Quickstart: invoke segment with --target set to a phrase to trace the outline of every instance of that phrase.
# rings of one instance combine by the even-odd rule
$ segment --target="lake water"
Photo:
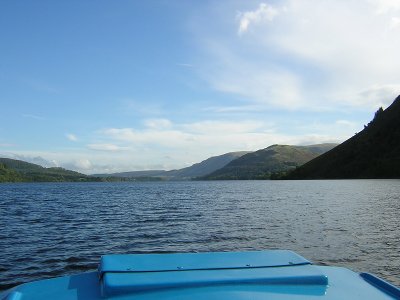
[[[400,180],[329,180],[323,181],[229,181],[183,182],[115,183],[86,183],[0,184],[0,290],[28,281],[69,274],[96,269],[101,255],[115,253],[142,253],[285,249],[291,249],[316,263],[345,266],[357,271],[369,271],[400,286],[400,230],[399,226],[400,200]]]

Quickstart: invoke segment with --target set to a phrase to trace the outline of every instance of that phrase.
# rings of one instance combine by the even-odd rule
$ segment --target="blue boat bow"
[[[28,283],[16,287],[6,292],[2,298],[7,300],[66,299],[231,299],[379,299],[400,299],[400,289],[368,273],[359,274],[345,268],[325,266],[317,266],[294,252],[283,250],[270,250],[268,251],[156,254],[108,255],[102,256],[98,271]]]

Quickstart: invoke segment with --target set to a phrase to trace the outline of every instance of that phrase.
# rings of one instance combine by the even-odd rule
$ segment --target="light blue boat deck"
[[[321,266],[316,266],[294,252],[283,250],[272,250],[268,251],[199,253],[118,255],[107,255],[102,257],[98,272],[92,272],[29,283],[16,287],[4,295],[6,300],[41,299],[206,299],[347,299],[400,299],[400,290],[392,285],[369,274],[359,274],[345,268]]]

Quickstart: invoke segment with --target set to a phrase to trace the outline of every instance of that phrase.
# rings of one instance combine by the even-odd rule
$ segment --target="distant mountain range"
[[[250,152],[247,151],[241,151],[239,152],[232,152],[217,156],[212,157],[188,167],[176,170],[167,171],[163,170],[136,171],[128,172],[117,173],[107,174],[95,174],[92,176],[103,177],[131,177],[157,177],[161,178],[165,180],[189,180],[195,178],[204,176],[213,172],[223,167],[232,161]]]
[[[233,160],[249,152],[243,151],[241,152],[233,152],[209,158],[201,162],[182,169],[169,171],[161,170],[136,171],[108,174],[101,174],[87,175],[57,167],[46,168],[39,165],[19,160],[6,158],[0,158],[0,182],[77,182],[100,181],[144,181],[167,180],[187,180],[206,175],[224,166]]]
[[[273,145],[267,148],[244,155],[232,161],[225,166],[201,178],[201,179],[214,180],[233,180],[237,179],[241,180],[258,179],[269,179],[280,176],[293,169],[330,150],[338,144],[317,144],[319,145],[302,146],[280,145]]]
[[[211,157],[201,162],[185,168],[170,171],[158,170],[137,171],[108,174],[99,174],[87,175],[61,168],[52,167],[46,168],[39,165],[18,160],[6,158],[0,158],[0,182],[54,182],[71,181],[76,182],[99,181],[139,181],[172,180],[213,179],[269,179],[274,172],[281,174],[307,161],[332,148],[335,144],[321,144],[323,145],[301,146],[274,145],[262,150],[254,152],[244,151],[227,153],[222,155]]]
[[[158,170],[137,171],[108,174],[94,174],[90,176],[61,168],[52,167],[46,168],[39,165],[18,160],[6,158],[0,158],[0,182],[56,182],[69,181],[76,182],[99,181],[143,181],[166,180],[182,180],[205,179],[210,180],[231,179],[269,179],[275,176],[281,176],[290,170],[333,148],[337,144],[319,144],[321,145],[301,146],[276,145],[254,152],[243,151],[239,152],[232,152],[217,156],[211,157],[201,162],[185,168],[170,171]]]
[[[212,157],[186,168],[168,171],[162,170],[139,171],[105,174],[94,174],[93,176],[99,177],[120,178],[139,178],[143,177],[154,178],[158,178],[164,180],[212,180],[263,179],[269,179],[274,176],[278,177],[283,176],[286,172],[295,168],[331,149],[338,144],[320,144],[307,146],[273,145],[267,148],[253,152],[245,151],[228,153],[221,155]]]
[[[394,101],[385,111],[381,107],[376,113],[374,118],[362,131],[328,152],[314,159],[290,173],[286,178],[289,179],[347,179],[370,178],[400,178],[400,95]]]

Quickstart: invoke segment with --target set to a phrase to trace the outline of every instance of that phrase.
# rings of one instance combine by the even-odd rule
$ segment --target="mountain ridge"
[[[280,176],[284,173],[296,167],[335,147],[338,144],[329,143],[324,144],[319,144],[304,146],[282,145],[272,145],[268,147],[245,155],[231,162],[224,167],[199,179],[214,180],[233,180],[242,179],[246,180],[253,179],[270,179],[276,176]]]
[[[317,144],[306,146],[278,145],[272,145],[264,149],[252,152],[246,151],[231,152],[216,156],[211,157],[185,168],[167,171],[165,170],[152,170],[123,172],[108,174],[97,174],[87,175],[57,167],[46,168],[39,165],[23,161],[6,158],[0,158],[1,169],[0,170],[0,182],[10,181],[15,182],[22,181],[26,182],[65,181],[144,181],[167,180],[238,179],[269,179],[277,174],[280,176],[289,170],[299,165],[332,148],[335,144]],[[226,170],[226,168],[235,169],[235,176],[223,174]]]
[[[238,151],[236,152],[230,152],[220,155],[210,157],[200,162],[185,168],[167,171],[165,170],[153,170],[139,171],[123,172],[107,174],[94,174],[91,176],[106,177],[140,177],[144,176],[155,177],[159,177],[165,180],[189,180],[197,177],[204,176],[224,166],[233,160],[246,154],[250,151]]]
[[[73,171],[58,167],[54,167],[46,168],[39,165],[19,160],[12,159],[8,158],[0,158],[0,182],[53,182],[74,181],[72,182],[81,181],[93,181],[96,179],[81,173]]]

